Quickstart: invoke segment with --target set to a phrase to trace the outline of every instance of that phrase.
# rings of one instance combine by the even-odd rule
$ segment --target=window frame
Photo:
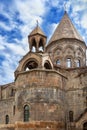
[[[72,62],[71,58],[67,58],[66,60],[66,64],[68,68],[71,68],[72,66]]]
[[[24,122],[28,122],[29,120],[30,114],[29,109],[29,105],[25,105],[24,108]]]
[[[9,124],[9,115],[6,115],[5,118],[5,123],[8,124]]]
[[[69,111],[69,121],[72,122],[73,122],[73,111]]]
[[[79,59],[77,59],[76,62],[76,67],[80,67],[81,65],[81,63]]]
[[[61,64],[60,59],[57,59],[56,62],[57,65],[60,65]]]

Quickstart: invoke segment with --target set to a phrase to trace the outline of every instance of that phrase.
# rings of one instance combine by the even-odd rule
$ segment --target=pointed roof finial
[[[29,35],[30,36],[38,34],[42,35],[46,37],[44,33],[40,27],[39,26],[38,20],[36,20],[36,26]]]
[[[55,41],[65,38],[70,38],[79,40],[83,42],[84,42],[84,41],[77,31],[69,17],[67,13],[68,12],[66,12],[58,25],[53,34],[51,38],[50,39],[48,44],[49,44]]]
[[[38,20],[36,20],[37,24],[37,28],[38,26]]]
[[[64,11],[66,14],[67,10],[67,6],[65,2],[64,4]]]

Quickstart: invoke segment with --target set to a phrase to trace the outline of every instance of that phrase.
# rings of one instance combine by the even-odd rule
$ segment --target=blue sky
[[[54,31],[54,30],[63,16],[64,12],[64,4],[66,4],[66,9],[69,16],[75,26],[87,44],[87,0],[0,0],[0,85],[9,83],[14,81],[14,72],[16,69],[18,65],[19,60],[29,51],[27,35],[35,28],[37,19],[39,21],[39,25],[48,37],[48,41],[50,38],[50,37]]]

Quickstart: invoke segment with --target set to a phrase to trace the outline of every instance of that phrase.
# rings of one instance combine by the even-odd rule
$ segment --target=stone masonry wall
[[[62,78],[63,76],[55,71],[49,70],[50,71],[44,70],[33,70],[29,71],[20,73],[19,74],[17,78],[15,83],[17,88],[17,89],[28,86],[33,86],[31,87],[35,86],[33,87],[38,87],[41,86],[39,87],[44,86],[45,88],[48,87],[58,87],[62,89],[63,85],[62,82]]]
[[[68,111],[67,117],[69,117],[69,111],[73,111],[74,119],[74,121],[77,120],[84,111],[86,109],[87,105],[86,106],[87,102],[86,98],[87,96],[87,74],[85,69],[85,72],[83,68],[82,70],[77,69],[75,70],[68,70],[68,73],[66,73],[68,78],[66,85],[66,99],[68,107],[67,111]]]
[[[17,113],[16,114],[16,121],[23,121],[23,109],[25,104],[29,105],[30,109],[30,121],[41,121],[39,120],[48,121],[63,121],[65,120],[64,109],[64,100],[65,92],[63,88],[63,84],[62,81],[64,77],[59,73],[55,72],[57,71],[35,70],[31,70],[33,71],[24,72],[19,74],[16,80],[16,87],[17,91],[15,97]]]
[[[9,117],[9,123],[13,123],[14,121],[13,107],[14,105],[14,98],[9,98],[11,99],[5,99],[0,101],[0,124],[5,124],[6,122],[6,118],[5,118],[7,114]]]
[[[30,123],[17,122],[14,124],[6,125],[2,125],[0,126],[0,130],[64,130],[64,123],[62,122],[54,122],[56,121],[52,122],[47,122],[42,121],[38,122],[28,122]]]
[[[57,64],[56,62],[59,58],[60,62],[60,65],[57,65],[65,68],[67,68],[66,58],[67,60],[67,58],[71,58],[72,66],[72,67],[76,67],[76,62],[79,58],[80,62],[80,66],[85,66],[86,64],[86,52],[85,54],[86,50],[86,47],[84,43],[80,41],[73,39],[61,39],[61,40],[54,42],[51,44],[50,43],[48,48],[47,46],[47,51],[50,55],[51,59],[53,63],[53,64]]]

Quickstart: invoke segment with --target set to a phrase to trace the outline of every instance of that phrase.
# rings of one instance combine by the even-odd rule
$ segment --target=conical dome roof
[[[72,23],[69,17],[68,16],[67,12],[66,11],[61,21],[57,27],[54,33],[49,41],[49,44],[54,41],[64,38],[70,38],[79,40],[83,42],[84,42],[84,41],[77,31],[73,24]]]
[[[46,37],[44,33],[38,25],[36,27],[29,35],[30,36],[37,34],[38,34],[42,35]]]

